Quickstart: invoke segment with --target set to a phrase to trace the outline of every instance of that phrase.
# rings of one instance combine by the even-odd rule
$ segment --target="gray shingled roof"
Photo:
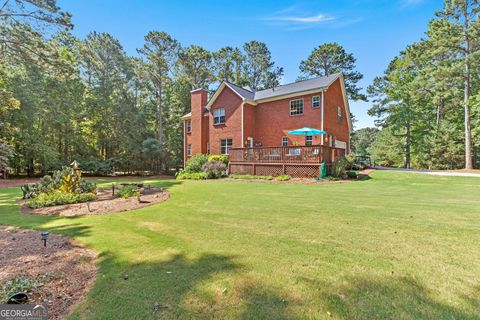
[[[272,89],[273,88],[257,91],[256,91],[254,96],[254,100],[258,100],[272,98],[278,96],[286,95],[295,93],[300,92],[312,90],[325,88],[327,87],[340,76],[340,72],[326,77],[319,77],[311,79],[303,80],[296,82],[288,84],[278,86]]]
[[[254,100],[254,96],[256,94],[252,91],[242,87],[240,87],[232,83],[225,81],[226,84],[240,95],[245,98],[249,100]]]
[[[251,100],[260,100],[265,99],[306,91],[325,88],[327,87],[341,75],[340,73],[336,73],[325,77],[319,77],[305,80],[301,80],[290,84],[280,85],[276,87],[257,91],[250,90],[246,88],[240,87],[232,83],[225,81],[225,82],[231,89],[235,91],[241,96],[246,99]]]

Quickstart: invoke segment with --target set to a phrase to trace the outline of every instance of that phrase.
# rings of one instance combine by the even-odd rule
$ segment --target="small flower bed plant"
[[[32,208],[38,208],[58,205],[69,204],[92,201],[96,199],[96,184],[82,179],[81,174],[77,167],[77,163],[73,162],[71,167],[64,167],[60,170],[54,172],[52,176],[47,175],[40,179],[37,183],[24,185],[21,188],[23,194],[23,198],[27,200],[25,206]]]
[[[188,160],[186,164],[185,169],[178,172],[176,178],[180,180],[184,180],[188,179],[193,180],[216,179],[225,177],[227,176],[227,172],[228,156],[220,155],[209,155],[199,154],[195,155]]]

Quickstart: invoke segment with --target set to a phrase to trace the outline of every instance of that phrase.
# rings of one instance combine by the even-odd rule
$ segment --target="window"
[[[288,137],[282,137],[282,146],[288,146]]]
[[[312,99],[312,108],[319,108],[320,106],[320,96],[313,96]]]
[[[214,110],[214,125],[223,124],[225,123],[225,109],[223,108],[218,108]]]
[[[305,145],[307,146],[311,146],[313,141],[313,137],[311,135],[307,135],[306,137],[305,135]]]
[[[189,144],[187,146],[187,156],[191,156],[192,154],[192,146],[193,145]]]
[[[207,143],[207,154],[210,154],[210,143]]]
[[[341,107],[338,107],[337,116],[338,114],[338,122],[341,123],[342,121],[342,111]]]
[[[290,103],[290,115],[292,116],[299,115],[303,115],[304,112],[303,107],[303,99],[299,99],[295,100],[291,100]]]
[[[187,133],[191,133],[192,129],[191,122],[191,120],[187,120],[186,123],[186,131]]]
[[[233,144],[232,139],[222,139],[220,142],[220,148],[221,154],[225,154],[224,155],[228,154],[229,149],[231,148]]]

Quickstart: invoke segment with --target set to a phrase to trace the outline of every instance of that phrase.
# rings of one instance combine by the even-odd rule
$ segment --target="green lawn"
[[[445,177],[395,172],[375,172],[369,180],[345,184],[307,185],[207,181],[203,182],[166,180],[148,181],[167,188],[173,196],[167,202],[132,212],[77,218],[40,217],[20,215],[15,200],[21,195],[18,188],[0,189],[0,224],[60,232],[98,250],[100,272],[88,298],[76,308],[73,319],[152,319],[153,302],[158,301],[164,307],[158,311],[157,318],[286,319],[480,319],[480,178]],[[130,275],[128,282],[122,279],[124,272]]]

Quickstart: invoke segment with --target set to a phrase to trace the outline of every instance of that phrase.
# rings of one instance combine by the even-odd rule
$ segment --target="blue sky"
[[[91,31],[107,32],[119,39],[128,54],[136,56],[136,48],[143,46],[143,37],[150,30],[165,31],[177,39],[185,46],[196,44],[213,51],[227,45],[240,47],[244,43],[253,39],[265,42],[268,46],[277,65],[284,67],[285,73],[283,83],[294,82],[299,74],[298,66],[301,60],[306,58],[314,47],[326,42],[338,42],[357,57],[357,68],[365,77],[361,84],[364,89],[369,85],[374,77],[382,74],[391,59],[407,45],[420,39],[426,30],[428,22],[442,6],[442,0],[340,0],[294,1],[269,0],[259,1],[180,1],[126,0],[59,0],[59,6],[73,14],[74,32],[78,37],[83,37]],[[357,128],[373,126],[373,119],[366,114],[370,103],[350,101],[351,110],[358,119]]]

